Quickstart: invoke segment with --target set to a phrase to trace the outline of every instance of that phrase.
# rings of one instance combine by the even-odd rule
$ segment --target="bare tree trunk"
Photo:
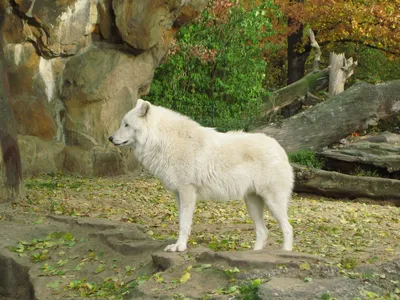
[[[3,12],[0,16],[0,82],[0,145],[2,154],[0,158],[0,203],[4,203],[18,199],[24,195],[20,154],[17,139],[17,135],[13,111],[12,111],[10,103],[10,91],[7,73],[5,67],[5,63],[3,49],[3,30],[4,15]]]
[[[288,37],[288,82],[287,80],[288,85],[299,80],[304,76],[305,72],[305,63],[309,55],[310,51],[311,50],[307,49],[303,52],[299,52],[296,48],[301,40],[302,36],[302,29],[295,33],[294,33]]]
[[[330,64],[329,87],[329,96],[333,96],[338,94],[344,91],[345,81],[354,73],[354,69],[357,65],[357,61],[353,62],[353,58],[346,59],[344,53],[337,54],[332,52],[330,55]]]
[[[299,80],[304,77],[305,71],[305,63],[309,55],[311,50],[310,45],[306,45],[304,51],[299,51],[298,48],[299,44],[302,42],[303,32],[303,25],[300,25],[297,31],[288,36],[287,40],[288,46],[287,50],[288,52],[288,79],[287,84],[289,85]],[[288,25],[289,27],[293,24],[293,20],[290,18],[288,18]],[[304,2],[304,0],[293,0],[296,2]]]

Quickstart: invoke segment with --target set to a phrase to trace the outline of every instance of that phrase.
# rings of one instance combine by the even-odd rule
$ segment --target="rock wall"
[[[65,171],[85,175],[105,175],[127,173],[139,166],[128,149],[116,149],[109,144],[107,138],[111,132],[117,128],[122,117],[135,103],[139,96],[148,93],[155,69],[164,55],[173,36],[180,26],[198,16],[207,4],[205,0],[41,0],[0,0],[1,11],[5,11],[4,44],[12,98],[12,106],[15,113],[24,173]]]

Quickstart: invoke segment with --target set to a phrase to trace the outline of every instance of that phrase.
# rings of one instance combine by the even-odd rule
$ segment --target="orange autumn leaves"
[[[337,43],[351,42],[364,45],[384,51],[387,55],[400,55],[400,0],[280,0],[241,0],[237,1],[225,0],[214,0],[207,9],[214,17],[209,26],[227,22],[229,15],[229,11],[233,6],[240,5],[247,9],[257,7],[268,1],[273,3],[266,12],[265,17],[269,18],[271,23],[274,34],[259,43],[268,42],[281,47],[281,51],[286,51],[286,42],[287,36],[299,29],[302,24],[304,29],[303,46],[309,43],[309,38],[306,32],[307,28],[312,28],[316,34],[318,42],[322,47],[328,47],[328,52],[336,48]],[[210,51],[202,47],[198,48],[194,47],[193,54],[203,58],[207,61],[213,61],[216,55],[215,51]],[[292,20],[291,25],[287,25],[288,17]],[[172,47],[170,54],[176,51],[176,47]]]
[[[281,9],[284,15],[291,18],[294,22],[291,28],[287,28],[288,34],[298,29],[301,23],[311,28],[317,33],[317,37],[320,44],[328,44],[336,42],[353,42],[362,44],[385,51],[389,54],[400,54],[400,0],[356,0],[352,1],[346,0],[306,0],[301,2],[286,0],[275,0],[275,2]]]
[[[369,46],[383,51],[389,54],[400,55],[400,0],[301,0],[297,1],[291,0],[272,0],[278,9],[272,9],[265,15],[270,19],[276,34],[270,38],[270,41],[276,44],[285,44],[287,36],[297,30],[300,25],[304,25],[306,29],[311,27],[317,34],[317,38],[320,45],[332,45],[338,42],[352,42]],[[270,0],[243,0],[233,2],[229,0],[214,0],[211,10],[217,17],[217,19],[224,20],[229,8],[238,3],[247,8],[257,6],[264,2]],[[287,23],[288,18],[292,19],[292,23],[288,28]],[[304,43],[308,43],[308,36],[304,35]]]

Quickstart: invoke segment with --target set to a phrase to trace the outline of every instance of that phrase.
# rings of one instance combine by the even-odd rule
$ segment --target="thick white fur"
[[[153,105],[146,101],[139,99],[135,108],[128,112],[123,119],[120,127],[109,139],[117,146],[132,144],[135,154],[142,165],[160,180],[167,189],[175,193],[179,211],[179,236],[176,243],[168,246],[164,251],[186,251],[196,200],[227,200],[244,199],[250,215],[254,222],[256,234],[255,250],[260,250],[265,246],[268,235],[263,216],[265,204],[278,221],[283,233],[283,250],[292,250],[293,237],[292,228],[288,221],[287,211],[294,181],[292,169],[284,150],[275,139],[262,134],[237,132],[220,133],[210,128],[203,127],[189,118],[165,108]]]

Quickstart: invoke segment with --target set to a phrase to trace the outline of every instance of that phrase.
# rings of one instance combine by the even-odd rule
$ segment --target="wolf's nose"
[[[113,137],[111,136],[108,138],[111,143],[113,141]]]

